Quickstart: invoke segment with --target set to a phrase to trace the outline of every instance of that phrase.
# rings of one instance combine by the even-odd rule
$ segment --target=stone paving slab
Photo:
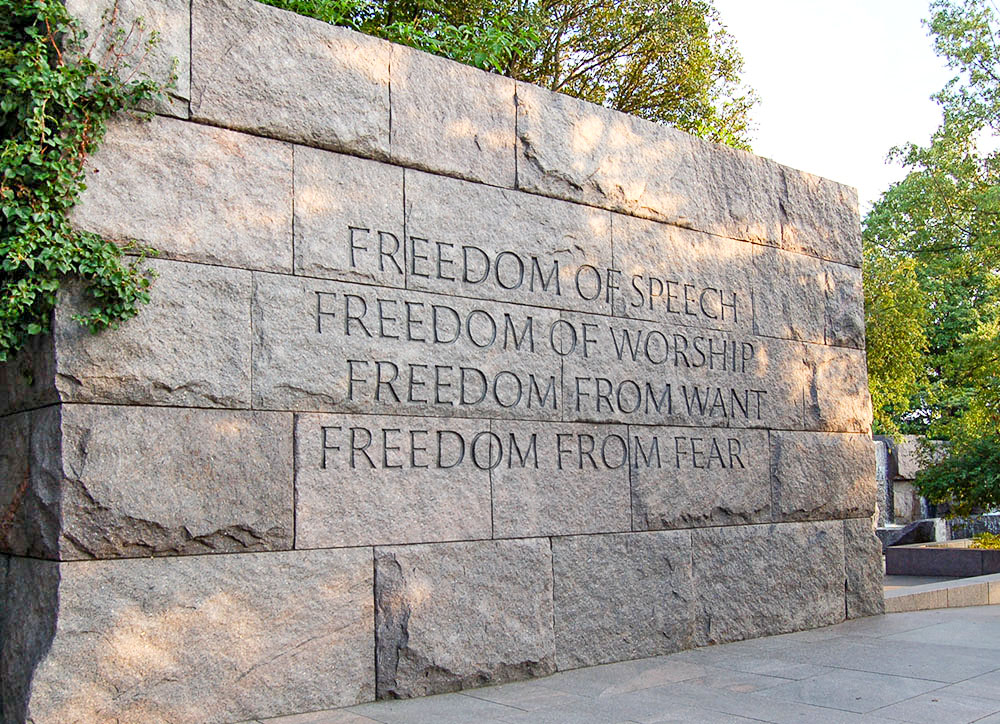
[[[900,613],[859,619],[826,628],[696,649],[670,655],[571,670],[541,679],[424,698],[373,703],[343,709],[244,723],[249,724],[627,724],[760,722],[825,724],[952,723],[999,724],[1000,712],[1000,605]]]

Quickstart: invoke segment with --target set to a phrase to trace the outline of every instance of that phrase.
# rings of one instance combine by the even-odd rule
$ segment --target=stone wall
[[[162,29],[160,74],[177,59],[178,84],[150,122],[117,119],[92,164],[76,224],[114,239],[135,240],[159,250],[151,304],[119,330],[90,337],[72,319],[80,291],[65,290],[52,333],[0,370],[0,498],[3,509],[0,676],[4,722],[232,722],[508,681],[565,669],[829,624],[882,611],[878,545],[870,530],[875,497],[864,350],[858,216],[853,189],[586,103],[245,0],[129,0],[122,17],[145,15]],[[96,2],[69,0],[71,10],[98,24]]]

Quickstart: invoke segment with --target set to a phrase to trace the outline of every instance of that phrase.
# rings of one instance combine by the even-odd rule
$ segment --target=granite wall
[[[246,0],[122,0],[122,20],[143,14],[162,34],[151,67],[163,76],[175,59],[179,81],[150,122],[117,119],[91,165],[76,224],[115,240],[137,240],[159,250],[151,305],[118,330],[91,337],[72,320],[80,290],[64,291],[51,334],[0,370],[0,611],[3,722],[49,723],[120,721],[231,722],[464,688],[703,645],[830,624],[883,610],[878,547],[870,529],[875,494],[864,349],[858,213],[853,189],[612,111]],[[101,4],[69,0],[70,9],[96,28]]]

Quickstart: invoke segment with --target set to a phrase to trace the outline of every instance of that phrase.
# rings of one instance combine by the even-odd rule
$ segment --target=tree
[[[271,4],[464,62],[653,121],[666,123],[709,140],[749,149],[749,114],[757,98],[740,80],[743,60],[710,0],[622,0],[612,3],[601,0],[262,0]]]
[[[919,432],[948,441],[949,457],[926,470],[917,483],[933,503],[951,498],[962,512],[1000,502],[1000,474],[982,477],[1000,457],[1000,149],[1000,36],[996,15],[987,0],[934,0],[928,25],[936,50],[958,74],[935,97],[942,110],[942,122],[926,146],[911,144],[891,152],[909,169],[906,177],[886,191],[865,219],[866,291],[876,302],[866,306],[870,330],[868,350],[876,417],[885,428]],[[885,328],[904,328],[903,344],[897,347]],[[887,310],[878,302],[886,292],[897,299]],[[914,374],[893,376],[901,367]],[[996,491],[985,496],[983,485]]]

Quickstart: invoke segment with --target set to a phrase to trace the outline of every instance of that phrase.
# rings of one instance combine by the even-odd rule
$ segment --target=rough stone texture
[[[881,545],[874,533],[871,517],[844,520],[844,535],[846,586],[846,617],[849,619],[882,614],[885,608],[885,598],[882,584],[884,571]]]
[[[620,291],[614,298],[614,313],[619,316],[712,329],[753,330],[753,291],[747,271],[753,264],[753,246],[748,244],[671,225],[614,213],[612,219],[614,262],[613,267],[621,272]]]
[[[518,188],[581,202],[733,238],[754,241],[777,241],[782,233],[779,206],[783,181],[781,167],[767,159],[705,142],[676,130],[519,82],[517,89]]]
[[[548,539],[518,540],[439,544],[376,549],[375,603],[376,607],[376,685],[378,698],[412,697],[550,674],[555,670],[552,597],[552,558]]]
[[[392,110],[391,151],[393,160],[400,164],[511,188],[515,185],[514,127],[515,121],[515,80],[399,45],[393,45],[391,53]]]
[[[913,435],[903,436],[902,442],[894,444],[893,451],[896,461],[896,478],[903,480],[914,480],[919,470],[933,462],[936,456],[933,447],[928,449],[928,443],[919,436]],[[933,446],[940,447],[940,443],[929,443]]]
[[[774,514],[776,521],[815,520],[872,516],[875,511],[875,462],[870,438],[866,435],[775,431],[770,433],[771,456],[770,467],[774,499]]]
[[[0,362],[0,416],[32,409],[54,403],[58,401],[58,393],[55,387],[55,358],[52,335],[33,336],[26,342],[25,347],[6,362]]]
[[[782,208],[784,214],[781,232],[780,245],[785,248],[857,267],[861,267],[861,238],[857,194],[854,188],[798,170],[783,167],[784,193]]]
[[[870,434],[872,413],[864,351],[816,345],[803,345],[803,361],[808,370],[804,387],[804,429]]]
[[[767,522],[771,515],[771,497],[768,472],[768,437],[765,431],[630,426],[629,433],[632,460],[630,468],[633,530],[650,530]]]
[[[292,241],[291,197],[292,193],[292,150],[289,144],[162,117],[146,122],[123,116],[112,121],[102,147],[87,161],[87,187],[71,217],[77,226],[115,240],[134,240],[157,249],[163,257],[255,269],[291,271]]]
[[[407,252],[408,258],[407,288],[479,298],[524,303],[553,308],[586,310],[607,313],[610,306],[604,293],[589,301],[577,293],[576,274],[583,264],[602,271],[612,265],[610,216],[608,212],[524,193],[408,170],[405,175]],[[580,280],[586,296],[593,294],[590,272]],[[558,284],[552,268],[558,264]],[[490,259],[488,276],[485,259]]]
[[[61,436],[62,450],[60,483],[62,523],[60,550],[64,558],[75,558],[290,549],[292,542],[292,418],[290,414],[230,411],[67,405],[62,408]]]
[[[488,304],[472,300],[343,283],[256,274],[254,297],[254,406],[272,409],[442,416],[558,419],[562,411],[558,397],[561,359],[548,345],[548,331],[558,316],[556,311],[512,305]],[[533,343],[523,333],[529,316],[535,330]]]
[[[170,721],[179,724],[212,724],[355,704],[372,698],[371,654],[373,645],[372,562],[370,549],[316,551],[54,564],[25,559],[12,559],[13,609],[51,619],[22,627],[24,633],[4,641],[4,705],[12,709],[23,706],[27,684],[31,686],[26,718],[37,724],[69,724],[100,721]]]
[[[865,330],[863,294],[861,269],[840,264],[831,263],[826,265],[829,284],[826,303],[826,331],[825,344],[865,349]]]
[[[446,420],[394,417],[301,414],[296,416],[296,548],[408,543],[491,538],[490,465],[490,436],[476,437],[490,429],[489,421]],[[473,463],[471,448],[474,444],[480,465]]]
[[[158,274],[151,290],[151,302],[140,310],[140,314],[117,329],[93,335],[71,318],[83,305],[78,289],[61,295],[55,318],[56,386],[63,401],[243,408],[250,407],[250,319],[251,275],[247,271],[169,261],[152,260],[147,265]]]
[[[556,661],[560,670],[669,653],[692,647],[694,592],[691,579],[691,552],[690,531],[647,533],[553,538],[553,571],[555,590]]]
[[[768,247],[759,246],[754,249],[753,260],[755,279],[753,327],[756,334],[821,344],[825,343],[827,297],[829,289],[826,265],[815,258]]]
[[[626,426],[604,426],[496,421],[491,428],[499,440],[493,441],[502,450],[503,458],[496,456],[498,464],[491,470],[494,538],[542,535],[560,535],[630,530],[628,432]]]
[[[741,526],[692,530],[693,572],[694,589],[697,595],[695,641],[697,645],[714,644],[828,625],[842,621],[845,615],[844,551],[843,524],[838,521],[828,522]]]
[[[299,274],[397,287],[405,286],[403,219],[403,169],[387,164],[300,146],[294,150],[295,187],[295,272]]]
[[[135,68],[166,88],[164,96],[150,104],[149,109],[159,113],[185,118],[189,115],[188,102],[190,98],[190,0],[67,0],[66,7],[69,13],[78,20],[88,35],[83,50],[90,50],[90,57],[98,61],[104,57],[115,32],[120,30],[127,39],[127,47],[134,50],[122,59],[129,66],[123,68],[122,76],[127,77]],[[157,35],[155,44],[148,53],[144,45],[154,31]]]
[[[383,158],[389,157],[389,65],[391,44],[350,30],[248,0],[192,0],[192,66],[191,117],[197,120],[333,150],[347,151],[364,156]]]

